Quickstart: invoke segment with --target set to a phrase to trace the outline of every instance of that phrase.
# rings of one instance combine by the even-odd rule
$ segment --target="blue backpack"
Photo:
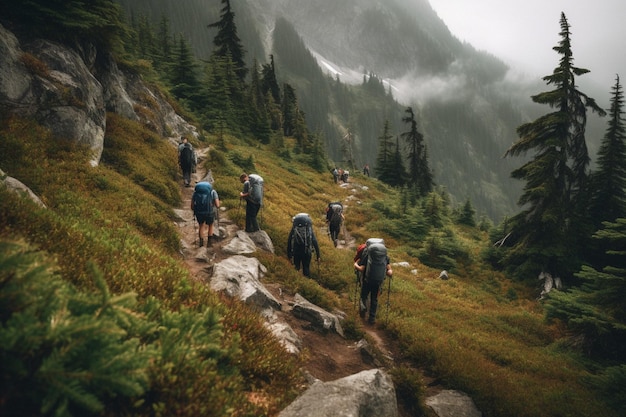
[[[211,184],[208,182],[203,181],[196,184],[192,198],[195,215],[211,215],[213,210],[212,192],[213,190]]]

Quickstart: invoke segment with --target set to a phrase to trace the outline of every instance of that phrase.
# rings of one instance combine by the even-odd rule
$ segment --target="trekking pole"
[[[196,217],[194,212],[192,219],[193,224],[194,228],[194,245],[198,244],[197,243],[197,237],[198,235],[196,225]]]
[[[220,225],[219,212],[219,208],[216,208],[216,213],[217,227],[218,237],[221,238]]]
[[[317,260],[318,270],[318,279],[321,279],[320,264],[320,259],[318,256]]]
[[[391,282],[392,278],[390,277],[389,276],[388,295],[386,306],[386,313],[385,324],[388,324],[389,313],[390,307],[390,300]]]
[[[355,308],[358,309],[358,291],[360,284],[360,282],[359,271],[355,269],[356,280],[355,283],[354,303]]]

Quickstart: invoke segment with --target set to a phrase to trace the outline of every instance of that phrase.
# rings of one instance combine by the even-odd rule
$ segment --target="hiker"
[[[363,174],[367,176],[368,177],[370,177],[370,171],[369,164],[366,163],[364,166],[363,170]]]
[[[343,170],[341,178],[342,182],[347,184],[349,181],[348,182],[349,176],[349,171],[347,170]]]
[[[299,271],[301,265],[304,276],[310,277],[310,264],[312,257],[312,251],[315,249],[318,264],[320,261],[320,252],[317,240],[314,233],[312,225],[312,220],[308,213],[301,213],[293,217],[291,230],[288,237],[287,250],[288,258],[291,262],[292,257],[295,269]]]
[[[378,301],[378,295],[384,281],[387,276],[391,278],[393,273],[387,253],[387,250],[382,239],[371,238],[367,240],[365,248],[361,254],[360,259],[354,262],[354,269],[362,273],[362,284],[360,297],[359,314],[361,318],[365,318],[367,311],[367,301],[369,297],[369,311],[368,324],[375,324]]]
[[[334,246],[337,247],[338,241],[338,237],[341,226],[345,218],[343,212],[343,205],[339,202],[331,202],[326,209],[326,222],[328,226],[330,237],[333,242]]]
[[[192,146],[188,141],[187,137],[182,137],[181,145],[179,143],[179,165],[182,171],[183,178],[185,186],[189,188],[191,181],[191,174],[195,166],[197,161],[195,152]]]
[[[332,174],[334,179],[334,183],[337,184],[338,182],[339,176],[339,172],[336,166],[332,171]]]
[[[207,247],[211,244],[211,240],[213,236],[213,225],[215,218],[215,212],[220,206],[219,196],[216,191],[209,182],[202,181],[197,183],[194,189],[191,201],[191,208],[199,225],[199,245],[201,248],[204,244],[204,239],[205,233],[207,237]]]
[[[240,199],[246,199],[246,208],[245,231],[249,233],[258,231],[260,228],[257,219],[258,213],[262,205],[263,191],[263,178],[256,174],[250,174],[242,173],[240,176],[240,182],[243,183],[243,189],[240,195]]]

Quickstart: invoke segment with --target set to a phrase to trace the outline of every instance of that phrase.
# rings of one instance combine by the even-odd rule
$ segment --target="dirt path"
[[[267,288],[283,305],[282,311],[277,312],[278,318],[289,324],[302,340],[306,370],[314,377],[323,381],[330,381],[357,373],[363,370],[381,367],[388,367],[400,360],[401,354],[397,343],[390,339],[381,328],[363,323],[363,329],[367,335],[368,342],[374,346],[377,353],[377,360],[363,354],[356,342],[345,339],[334,333],[323,334],[311,327],[310,323],[296,318],[291,312],[294,294],[289,294],[281,289],[279,284],[265,284]],[[184,221],[179,223],[183,246],[184,261],[193,277],[201,282],[208,282],[212,274],[213,264],[227,257],[221,250],[222,246],[228,243],[228,239],[214,241],[210,247],[198,247],[198,230],[190,207],[193,187],[185,187],[181,179],[182,206],[177,212]],[[192,185],[205,178],[207,174],[203,167],[208,148],[198,149],[198,171],[192,175]],[[228,208],[220,211],[220,226],[228,230],[227,236],[234,236],[239,228],[228,217]],[[355,241],[343,225],[337,249],[352,250],[356,247]],[[386,298],[381,300],[381,309],[385,308]]]

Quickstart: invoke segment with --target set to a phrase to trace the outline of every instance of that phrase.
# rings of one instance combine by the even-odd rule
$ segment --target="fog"
[[[623,23],[626,12],[626,0],[600,0],[594,1],[572,0],[535,0],[513,1],[491,0],[429,0],[432,7],[456,37],[472,45],[477,49],[486,51],[502,59],[511,66],[512,72],[530,77],[541,77],[551,74],[560,57],[552,48],[560,41],[560,13],[564,12],[570,26],[572,48],[575,65],[592,71],[579,79],[581,85],[593,82],[604,88],[608,93],[614,84],[616,74],[626,79],[626,27]]]

